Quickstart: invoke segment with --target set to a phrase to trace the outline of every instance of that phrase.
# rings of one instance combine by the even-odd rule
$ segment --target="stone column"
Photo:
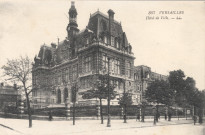
[[[24,102],[21,101],[20,104],[19,108],[20,112],[20,116],[22,120],[22,114],[24,114]]]
[[[120,119],[122,119],[124,115],[124,108],[123,107],[119,108],[121,109],[121,112]]]
[[[101,106],[97,105],[96,109],[97,117],[97,121],[99,119],[100,113],[100,107]]]
[[[61,104],[64,103],[64,89],[61,89]]]

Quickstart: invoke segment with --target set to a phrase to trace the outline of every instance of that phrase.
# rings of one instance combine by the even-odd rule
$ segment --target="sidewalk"
[[[141,132],[150,128],[151,128],[151,132],[153,129],[157,130],[152,127],[161,127],[159,128],[174,126],[183,126],[181,125],[188,127],[198,127],[201,131],[203,126],[201,125],[196,125],[194,126],[193,122],[191,119],[185,120],[184,118],[179,120],[176,118],[172,119],[172,121],[166,121],[163,119],[159,120],[159,122],[155,125],[153,125],[153,120],[149,119],[145,119],[145,123],[139,122],[134,119],[127,120],[127,123],[123,123],[123,120],[111,120],[111,127],[106,127],[107,121],[108,120],[104,120],[104,124],[100,124],[100,120],[78,120],[76,121],[76,125],[72,125],[72,121],[45,121],[33,120],[33,126],[32,128],[28,128],[28,120],[1,118],[0,119],[0,132],[3,128],[7,128],[1,125],[9,127],[11,129],[7,129],[13,132],[8,135],[13,134],[11,135],[16,134],[37,135],[54,135],[75,134],[86,135],[97,134],[101,133],[104,135],[106,135],[103,133],[113,131],[109,134],[113,134],[119,132],[118,135],[121,134],[121,131],[131,132],[132,131],[134,135],[134,131],[138,132],[141,131]],[[3,135],[5,134],[0,134]],[[193,134],[196,135],[198,134]]]

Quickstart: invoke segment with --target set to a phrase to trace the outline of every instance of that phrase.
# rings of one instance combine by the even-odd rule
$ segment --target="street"
[[[33,126],[32,128],[28,128],[28,120],[16,119],[10,119],[0,118],[0,131],[1,135],[19,135],[23,134],[28,135],[57,135],[55,134],[62,135],[70,134],[83,135],[103,135],[107,134],[118,135],[127,135],[125,134],[134,135],[138,134],[143,135],[205,135],[205,125],[199,125],[198,123],[194,125],[192,120],[191,119],[187,120],[183,119],[177,120],[179,119],[172,119],[172,121],[166,121],[162,119],[155,125],[153,125],[153,121],[150,119],[146,119],[144,123],[137,121],[133,119],[127,121],[129,122],[123,124],[123,120],[111,120],[111,127],[106,127],[107,123],[107,120],[104,121],[104,124],[100,124],[100,120],[78,120],[76,121],[76,125],[72,125],[72,121],[47,121],[33,120]]]

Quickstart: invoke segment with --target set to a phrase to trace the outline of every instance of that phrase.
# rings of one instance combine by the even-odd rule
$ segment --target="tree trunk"
[[[102,99],[100,97],[100,112],[101,120],[101,124],[103,124],[103,119],[102,106]]]
[[[156,106],[156,122],[158,122],[159,115],[158,112],[159,114],[158,109],[158,103]]]
[[[30,103],[28,94],[26,90],[25,91],[27,104],[27,108],[29,119],[29,128],[33,127],[32,126],[32,118],[31,114]]]
[[[169,105],[168,108],[168,121],[171,121],[171,114],[172,116],[171,111]]]
[[[127,111],[127,107],[125,103],[124,105],[124,123],[127,123],[127,117],[126,119]]]
[[[73,102],[73,125],[75,125],[75,102]]]
[[[187,109],[185,107],[185,115],[187,121]]]
[[[144,122],[144,108],[145,110],[144,106],[145,105],[141,106],[141,116],[142,114],[141,118],[141,122]]]

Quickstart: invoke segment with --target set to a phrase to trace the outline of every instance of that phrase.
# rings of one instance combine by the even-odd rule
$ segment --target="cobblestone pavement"
[[[111,127],[106,127],[107,121],[108,120],[104,120],[104,124],[100,124],[100,120],[78,120],[76,121],[76,125],[72,125],[72,121],[47,121],[33,120],[33,126],[32,128],[28,128],[28,120],[18,119],[16,119],[0,118],[0,135],[17,135],[21,134],[30,135],[57,135],[55,134],[62,135],[72,134],[81,135],[103,135],[107,134],[118,135],[128,135],[126,134],[133,135],[139,134],[142,135],[205,135],[205,124],[199,125],[201,124],[198,124],[194,125],[192,120],[190,119],[187,120],[183,119],[177,120],[179,119],[172,119],[172,121],[166,121],[162,119],[155,125],[153,125],[153,120],[149,119],[146,119],[144,123],[137,121],[133,119],[129,120],[127,120],[127,123],[123,123],[123,120],[111,120]]]

